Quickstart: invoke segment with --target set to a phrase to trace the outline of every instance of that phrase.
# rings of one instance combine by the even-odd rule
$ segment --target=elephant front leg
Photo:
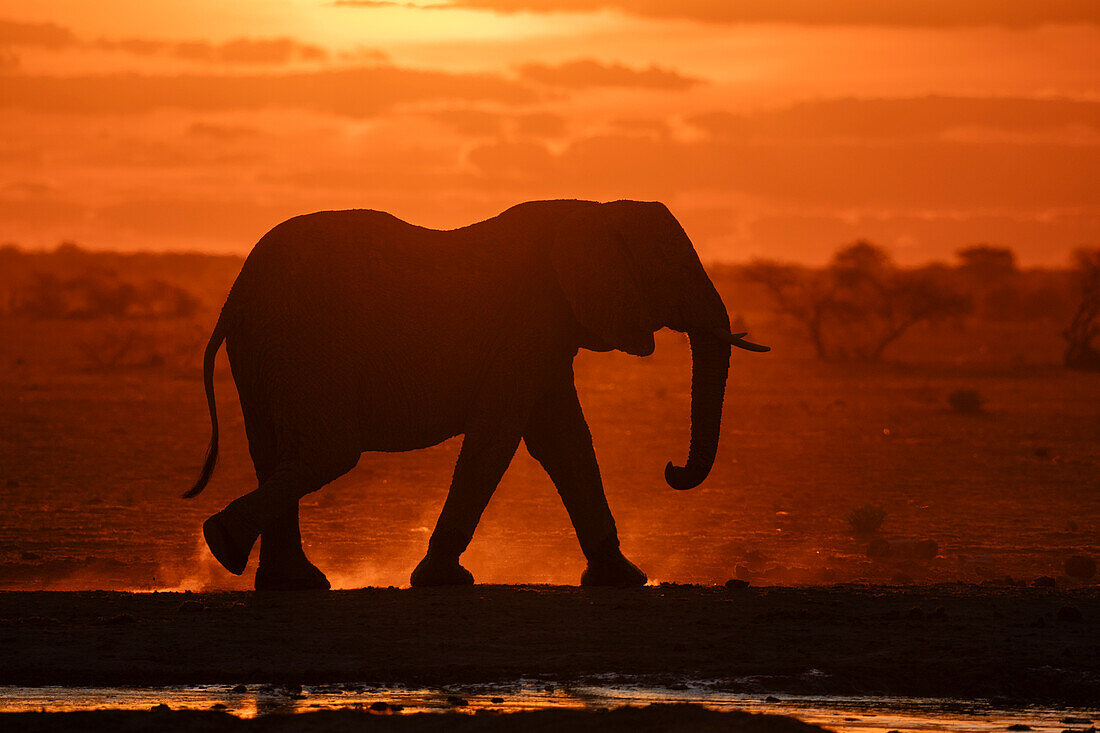
[[[473,584],[473,577],[459,562],[459,557],[467,548],[482,514],[513,457],[520,440],[519,431],[512,434],[485,434],[474,431],[466,434],[455,469],[449,493],[429,543],[427,554],[414,570],[411,577],[413,587]]]
[[[647,580],[646,574],[628,560],[621,552],[615,523],[607,503],[589,429],[583,415],[570,372],[569,377],[544,397],[536,407],[524,435],[524,440],[531,455],[542,464],[554,483],[567,510],[588,563],[580,584],[625,587],[644,585]]]

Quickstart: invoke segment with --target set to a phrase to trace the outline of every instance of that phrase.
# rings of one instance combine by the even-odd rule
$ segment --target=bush
[[[1063,358],[1065,366],[1072,369],[1100,371],[1100,352],[1094,344],[1094,340],[1100,335],[1100,249],[1092,250],[1081,249],[1075,253],[1076,271],[1080,295],[1080,302],[1070,324],[1061,334],[1068,344]]]
[[[871,535],[880,529],[886,516],[885,509],[880,505],[866,504],[850,511],[846,518],[852,534],[857,535]]]
[[[97,274],[66,278],[47,273],[36,273],[32,281],[16,294],[13,311],[18,314],[38,318],[69,319],[190,317],[198,311],[200,302],[194,295],[180,287],[158,280],[151,280],[138,284],[120,281],[113,277]]]
[[[953,411],[961,413],[973,414],[981,412],[983,404],[983,399],[977,390],[969,389],[958,389],[948,395],[948,403]]]

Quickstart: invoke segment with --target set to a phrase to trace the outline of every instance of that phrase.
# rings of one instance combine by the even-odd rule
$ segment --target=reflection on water
[[[887,697],[837,697],[763,696],[718,691],[701,682],[671,688],[588,684],[552,685],[527,680],[505,685],[436,689],[373,686],[350,684],[298,687],[204,685],[184,687],[135,688],[131,687],[26,687],[0,686],[0,712],[58,712],[101,709],[146,710],[162,704],[174,709],[217,709],[244,718],[275,713],[297,713],[328,709],[360,709],[369,714],[390,714],[491,711],[505,713],[554,708],[596,709],[656,703],[693,703],[717,710],[738,710],[784,714],[838,731],[869,733],[893,731],[1005,731],[1009,725],[1025,724],[1035,731],[1084,730],[1100,719],[1100,709],[1023,707],[1010,709],[975,700]]]

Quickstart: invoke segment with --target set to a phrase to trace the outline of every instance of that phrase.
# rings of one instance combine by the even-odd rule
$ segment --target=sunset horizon
[[[878,4],[852,0],[820,13],[812,3],[457,0],[450,2],[248,2],[57,4],[0,4],[0,160],[0,240],[39,250],[70,240],[95,250],[175,250],[242,254],[281,220],[311,211],[362,208],[386,211],[414,224],[446,229],[468,225],[531,199],[658,200],[674,209],[706,262],[742,262],[762,258],[822,264],[841,246],[860,239],[873,241],[906,266],[951,260],[957,250],[980,243],[1011,248],[1023,266],[1068,267],[1071,251],[1100,242],[1100,195],[1094,181],[1100,162],[1100,12],[1086,2],[1023,3],[1006,15],[995,2]]]

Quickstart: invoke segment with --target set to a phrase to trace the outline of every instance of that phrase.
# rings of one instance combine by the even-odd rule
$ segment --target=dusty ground
[[[918,332],[897,345],[897,356],[913,361],[866,366],[823,364],[807,356],[802,340],[766,325],[753,330],[777,348],[768,355],[734,354],[719,459],[708,482],[692,492],[673,492],[662,481],[664,463],[686,456],[690,379],[689,352],[681,337],[662,332],[653,358],[582,352],[577,363],[578,383],[625,551],[656,581],[715,583],[740,575],[758,585],[861,581],[907,583],[1061,577],[1066,557],[1100,554],[1100,375],[1076,373],[1032,358],[1058,359],[1058,337],[1035,328]],[[203,519],[255,485],[231,380],[222,360],[217,379],[222,425],[222,458],[211,486],[194,501],[177,498],[196,475],[210,430],[197,366],[173,363],[102,371],[90,368],[67,346],[102,336],[107,326],[94,322],[35,324],[4,321],[0,331],[0,587],[12,589],[249,588],[252,574],[236,579],[209,560],[198,533]],[[406,585],[443,501],[458,447],[456,439],[431,449],[402,454],[365,454],[356,470],[303,501],[303,531],[309,554],[339,588]],[[574,584],[584,565],[564,509],[546,476],[522,447],[488,510],[464,561],[480,582]],[[878,536],[894,545],[889,556],[868,557],[870,538],[853,536],[844,518],[854,507],[881,504],[887,514]],[[947,397],[957,389],[973,389],[985,400],[981,413],[952,411]],[[186,326],[198,345],[205,338],[201,322]]]
[[[215,682],[300,684],[351,681],[425,686],[501,682],[523,677],[570,681],[602,674],[668,685],[686,678],[717,680],[722,689],[749,692],[995,697],[1016,701],[1094,703],[1100,696],[1100,589],[1065,591],[1037,588],[980,588],[956,585],[891,588],[853,586],[745,589],[669,585],[632,590],[483,586],[454,589],[390,589],[284,594],[216,593],[0,592],[0,684],[154,685]]]

